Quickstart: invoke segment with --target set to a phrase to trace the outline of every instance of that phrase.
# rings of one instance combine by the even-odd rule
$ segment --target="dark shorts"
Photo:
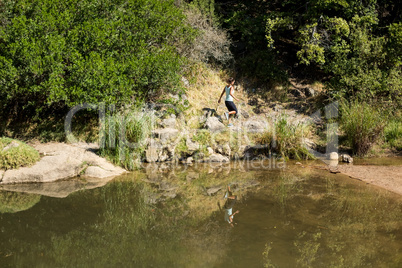
[[[225,101],[225,104],[227,108],[229,111],[229,112],[234,111],[235,111],[237,115],[238,112],[237,109],[234,103],[235,102],[229,101]]]

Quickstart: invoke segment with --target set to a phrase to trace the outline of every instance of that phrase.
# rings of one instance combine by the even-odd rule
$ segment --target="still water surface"
[[[143,171],[133,172],[115,179],[102,187],[84,190],[90,183],[78,177],[80,190],[62,198],[51,197],[23,188],[26,193],[0,190],[0,267],[263,267],[402,267],[402,200],[399,196],[338,174],[331,174],[326,171],[288,164],[284,170],[265,166],[231,164],[226,166],[170,167],[149,167]],[[229,183],[239,199],[232,211],[239,210],[234,219],[234,228],[224,221],[223,210],[225,188]]]

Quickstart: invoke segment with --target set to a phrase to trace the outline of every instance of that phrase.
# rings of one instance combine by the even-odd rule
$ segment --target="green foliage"
[[[221,19],[222,26],[228,30],[233,41],[232,51],[235,56],[236,71],[239,75],[255,79],[271,88],[278,84],[286,83],[288,76],[277,56],[276,52],[272,49],[267,50],[267,46],[270,47],[274,44],[264,37],[269,35],[268,31],[274,31],[280,25],[287,25],[291,18],[282,19],[278,17],[278,21],[267,21],[267,14],[270,9],[271,2],[267,1],[221,1],[215,0],[217,13],[221,15]]]
[[[392,120],[388,120],[384,129],[384,139],[391,147],[396,149],[397,150],[402,150],[402,120],[400,119],[390,119]]]
[[[373,105],[356,101],[349,102],[342,102],[340,106],[341,117],[340,126],[343,131],[344,131],[348,145],[350,146],[355,154],[359,156],[363,156],[367,154],[369,150],[372,146],[382,134],[385,125],[384,122],[384,117],[381,111]]]
[[[279,154],[288,159],[314,159],[314,156],[304,147],[302,143],[302,139],[307,136],[308,132],[308,125],[298,124],[294,125],[287,121],[286,117],[282,117],[274,123],[274,128],[264,132],[261,136],[256,139],[259,144],[265,144],[269,145],[271,150]]]
[[[101,145],[104,141],[104,145],[100,151],[101,155],[108,158],[114,163],[130,170],[138,169],[139,161],[144,152],[146,146],[147,138],[149,138],[154,127],[155,118],[153,112],[139,108],[132,108],[126,111],[120,111],[106,116],[105,123],[101,130]]]
[[[0,23],[0,100],[1,108],[17,106],[20,111],[24,108],[35,108],[37,112],[50,103],[62,102],[70,106],[82,103],[107,103],[120,104],[157,96],[162,87],[165,91],[176,91],[178,87],[183,59],[177,52],[174,46],[191,41],[195,32],[185,23],[185,17],[180,9],[175,6],[173,0],[94,1],[90,0],[44,1],[13,1],[7,0],[1,6],[2,19]]]
[[[32,147],[20,141],[15,140],[8,138],[0,138],[0,169],[14,169],[25,166],[30,166],[36,162],[40,159],[39,152]]]
[[[180,156],[186,156],[188,151],[188,147],[186,143],[186,138],[183,137],[176,146],[175,149],[175,153]]]
[[[212,22],[215,20],[216,20],[215,15],[215,1],[213,0],[193,0],[190,2],[190,6],[192,6],[198,9],[203,15],[207,17],[208,20]]]
[[[377,99],[395,102],[396,106],[400,104],[402,86],[401,79],[395,79],[401,75],[401,63],[402,56],[400,48],[402,44],[401,23],[396,21],[400,20],[400,15],[393,7],[397,2],[388,3],[384,1],[362,1],[327,0],[304,3],[300,1],[286,1],[281,5],[275,4],[267,5],[266,9],[271,11],[266,19],[266,38],[270,49],[278,50],[286,37],[288,43],[297,43],[296,55],[300,63],[307,65],[313,65],[331,75],[331,94],[337,97],[348,97],[353,96],[363,100]]]
[[[205,145],[204,146],[211,144],[212,139],[210,131],[206,130],[199,130],[196,135],[193,136],[193,140],[197,142],[201,145]]]

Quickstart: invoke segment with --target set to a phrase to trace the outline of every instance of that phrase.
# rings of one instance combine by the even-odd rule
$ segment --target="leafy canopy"
[[[107,103],[120,104],[156,96],[162,91],[175,91],[178,87],[183,59],[176,51],[176,45],[191,41],[195,33],[185,22],[185,16],[172,0],[66,0],[62,1],[46,0],[25,0],[17,1],[5,0],[0,5],[0,109],[15,106],[19,109],[35,107],[37,111],[49,104],[62,103],[71,106],[82,103]]]

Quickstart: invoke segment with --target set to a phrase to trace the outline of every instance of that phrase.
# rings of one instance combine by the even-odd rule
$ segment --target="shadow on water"
[[[338,174],[330,174],[325,171],[297,167],[289,165],[284,169],[263,168],[257,165],[245,166],[225,165],[189,167],[181,166],[172,168],[167,166],[147,167],[144,171],[134,172],[117,178],[100,188],[76,191],[64,198],[56,198],[31,194],[2,191],[0,197],[0,267],[6,267],[181,267],[299,267],[402,267],[402,198]],[[232,209],[239,212],[234,218],[234,227],[225,222],[222,208],[226,200],[224,196],[228,184],[239,199]]]

